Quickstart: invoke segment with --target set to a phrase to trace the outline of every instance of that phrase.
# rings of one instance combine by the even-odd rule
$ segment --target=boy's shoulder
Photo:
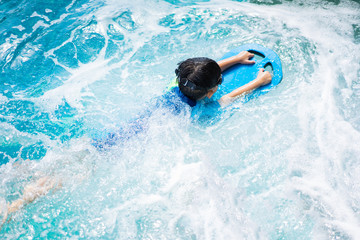
[[[196,101],[193,100],[184,95],[180,90],[178,86],[173,86],[164,96],[167,101],[172,102],[172,104],[176,104],[180,102],[185,103],[191,107],[195,107],[196,105]]]

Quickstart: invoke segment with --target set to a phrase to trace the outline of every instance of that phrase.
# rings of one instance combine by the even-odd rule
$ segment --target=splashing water
[[[36,181],[48,176],[61,182],[62,187],[42,195],[9,216],[0,231],[1,239],[75,238],[98,239],[360,239],[360,217],[360,147],[360,1],[341,0],[335,1],[284,1],[154,0],[116,1],[78,0],[53,1],[0,1],[0,184],[0,218],[5,215],[7,205],[22,197],[29,184],[38,192]],[[195,124],[187,115],[175,116],[156,112],[149,118],[149,130],[102,152],[97,151],[90,143],[93,136],[115,131],[147,107],[149,101],[163,94],[174,74],[177,62],[189,57],[204,56],[218,59],[229,50],[244,43],[259,43],[276,51],[282,60],[284,79],[278,87],[267,94],[244,104],[238,101],[213,125]]]

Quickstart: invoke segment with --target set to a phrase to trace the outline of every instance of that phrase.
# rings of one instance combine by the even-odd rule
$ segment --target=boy
[[[133,136],[148,129],[148,119],[152,114],[155,109],[164,109],[174,114],[178,114],[184,110],[184,105],[188,105],[192,108],[196,106],[197,102],[205,98],[211,98],[217,90],[222,81],[221,72],[236,64],[253,64],[256,62],[250,59],[255,55],[245,51],[235,56],[216,62],[208,58],[191,58],[179,63],[178,67],[175,71],[177,78],[177,86],[172,89],[160,98],[156,98],[154,104],[150,104],[148,109],[115,133],[110,133],[104,138],[96,139],[91,143],[99,150],[106,149],[116,144],[124,142]],[[197,109],[193,111],[198,114],[197,118],[201,121],[208,119],[214,119],[219,106],[224,107],[230,104],[238,97],[259,87],[267,84],[271,82],[271,74],[261,68],[256,79],[224,96],[220,98],[218,102],[204,105],[205,111]]]

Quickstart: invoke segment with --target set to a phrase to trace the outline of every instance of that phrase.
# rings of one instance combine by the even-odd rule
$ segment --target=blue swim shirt
[[[161,109],[175,115],[179,115],[190,110],[191,112],[191,117],[196,123],[196,121],[204,123],[213,122],[220,114],[221,107],[217,101],[202,100],[198,102],[191,99],[184,95],[177,86],[172,88],[163,95],[151,101],[148,107],[133,120],[115,132],[107,134],[106,138],[93,139],[92,144],[100,150],[104,149],[122,142],[148,129],[148,120],[157,109]]]

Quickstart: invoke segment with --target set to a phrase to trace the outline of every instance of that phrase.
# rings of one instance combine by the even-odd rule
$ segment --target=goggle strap
[[[196,89],[203,89],[203,88],[198,86],[192,82],[187,79],[182,79],[182,83],[184,80],[185,82],[181,84],[186,87],[188,87],[195,90]]]

